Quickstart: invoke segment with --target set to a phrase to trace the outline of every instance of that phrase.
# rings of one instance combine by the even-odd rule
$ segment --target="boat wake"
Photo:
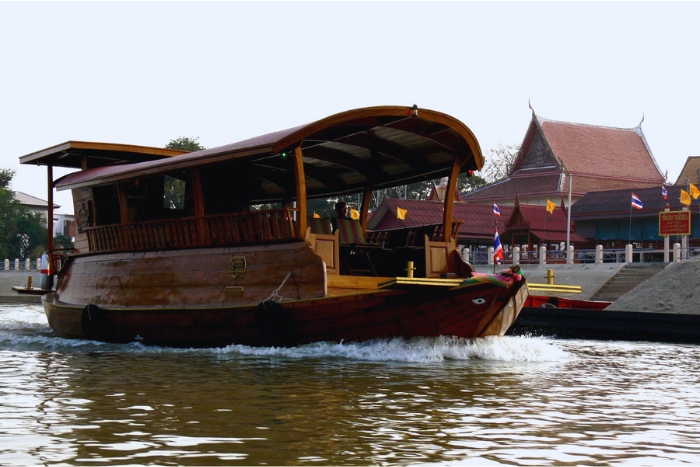
[[[374,340],[358,343],[343,343],[323,342],[288,348],[271,347],[263,348],[234,345],[216,351],[221,353],[257,356],[272,356],[292,358],[340,358],[364,361],[389,361],[413,363],[426,363],[450,361],[479,360],[510,362],[531,362],[558,361],[566,358],[566,353],[553,346],[546,339],[533,337],[519,337],[513,336],[466,339],[446,336],[431,338],[415,338],[407,340],[400,338]]]
[[[433,363],[438,362],[475,360],[509,362],[544,362],[567,360],[567,353],[547,338],[516,336],[494,337],[467,339],[448,336],[406,339],[398,338],[373,340],[365,342],[322,342],[293,347],[253,347],[241,345],[231,345],[223,348],[205,349],[181,349],[145,346],[139,343],[123,344],[111,344],[87,340],[56,338],[48,325],[42,306],[0,306],[0,350],[27,351],[99,352],[170,353],[198,353],[226,357],[236,356],[298,359],[331,358],[375,362]]]

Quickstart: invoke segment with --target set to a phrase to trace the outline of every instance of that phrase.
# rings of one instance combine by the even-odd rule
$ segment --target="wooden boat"
[[[516,318],[529,292],[517,266],[498,274],[478,274],[460,257],[455,238],[461,221],[452,220],[454,196],[458,174],[480,168],[484,161],[476,138],[464,124],[448,115],[415,107],[382,106],[348,111],[305,125],[224,146],[190,153],[137,146],[71,141],[21,157],[20,163],[48,166],[49,206],[53,207],[53,190],[72,190],[78,229],[74,249],[69,255],[54,248],[49,237],[50,260],[57,274],[56,288],[42,297],[47,319],[56,336],[183,347],[208,347],[241,344],[260,346],[296,345],[316,341],[360,341],[379,338],[451,335],[470,338],[504,334]],[[369,243],[366,225],[372,191],[449,176],[442,226],[408,246]],[[308,211],[308,200],[358,194],[360,219],[332,233]],[[81,169],[54,181],[53,166]]]

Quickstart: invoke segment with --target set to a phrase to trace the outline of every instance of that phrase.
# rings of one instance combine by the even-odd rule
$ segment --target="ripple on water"
[[[700,464],[700,441],[695,428],[700,415],[700,370],[695,346],[623,342],[569,341],[513,336],[473,340],[452,338],[383,340],[361,343],[318,343],[292,348],[256,348],[236,345],[218,349],[172,349],[53,338],[40,307],[0,307],[0,465],[72,464],[109,465],[134,464],[224,465],[283,464],[342,464],[577,465]]]

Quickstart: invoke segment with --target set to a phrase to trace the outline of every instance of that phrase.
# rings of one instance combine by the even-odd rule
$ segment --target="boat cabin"
[[[384,268],[387,251],[378,243],[368,242],[367,221],[371,191],[431,179],[448,178],[440,237],[425,238],[418,247],[429,251],[434,241],[439,255],[454,248],[453,202],[457,177],[462,172],[479,170],[484,162],[476,137],[463,123],[445,114],[416,107],[383,106],[346,111],[309,124],[224,146],[190,153],[149,147],[71,141],[21,157],[20,163],[48,166],[49,207],[53,205],[53,190],[72,190],[78,232],[73,255],[271,244],[306,240],[325,262],[330,274],[396,275],[407,268],[404,260],[419,259],[416,246],[401,253],[401,267]],[[353,193],[363,194],[359,220],[344,219],[345,226],[331,233],[307,211],[307,199],[335,197]],[[441,264],[431,269],[431,255],[427,251],[425,271],[417,271],[418,277],[451,272],[450,259],[436,261]],[[76,172],[54,180],[52,174],[53,167],[75,168]],[[345,263],[358,258],[368,258],[373,254],[382,260],[362,266]],[[64,256],[53,247],[50,235],[49,248],[54,261]]]

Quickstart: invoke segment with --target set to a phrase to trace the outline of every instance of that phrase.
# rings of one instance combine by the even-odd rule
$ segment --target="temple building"
[[[633,128],[625,129],[550,120],[536,115],[533,109],[532,118],[517,156],[512,173],[508,178],[462,196],[464,201],[488,204],[495,202],[499,205],[514,205],[518,195],[521,204],[546,205],[547,200],[560,204],[568,205],[569,185],[571,181],[571,200],[572,204],[589,192],[635,188],[658,187],[665,183],[665,179],[651,151],[642,131],[641,124]]]

